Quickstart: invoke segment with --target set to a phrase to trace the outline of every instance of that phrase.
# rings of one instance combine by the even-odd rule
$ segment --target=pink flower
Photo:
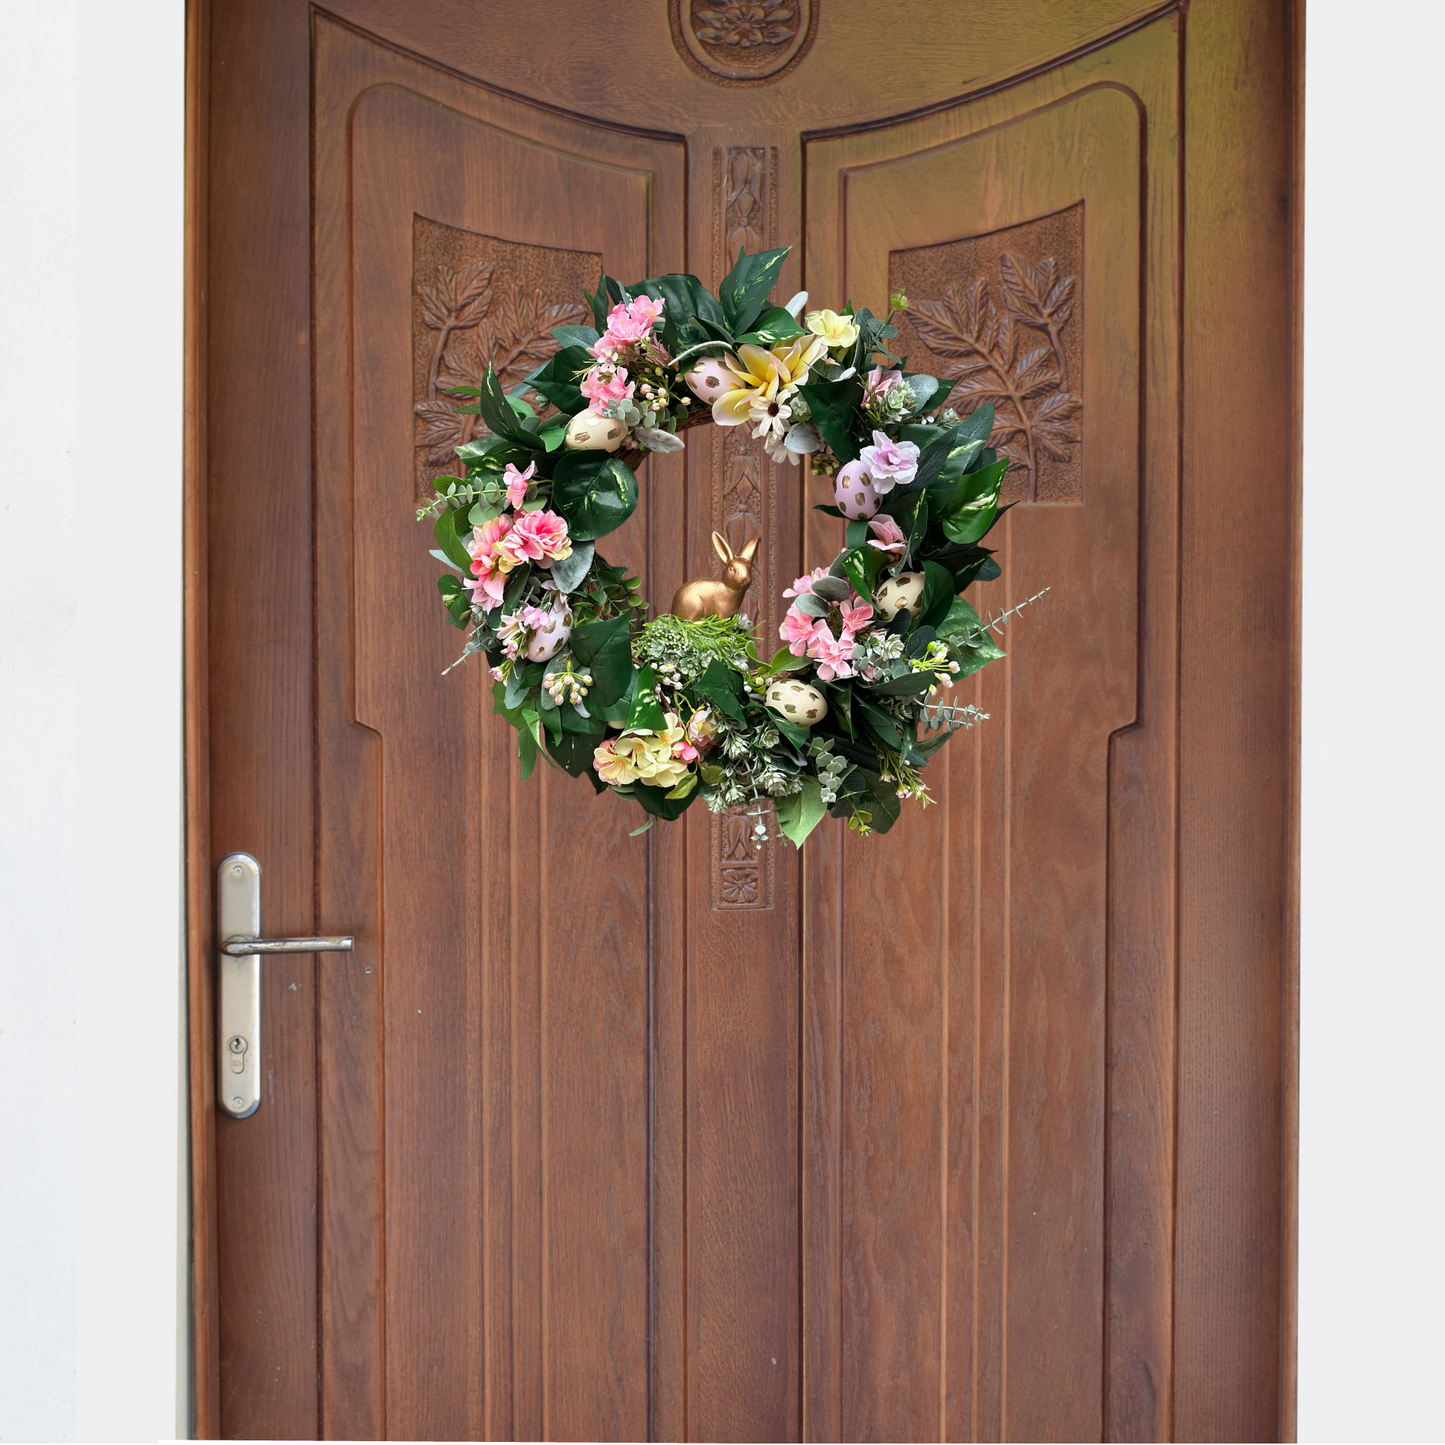
[[[663,319],[665,300],[661,298],[655,299],[644,295],[636,298],[628,304],[628,312],[632,319],[645,324],[650,328]]]
[[[789,649],[794,656],[803,656],[808,649],[816,628],[823,626],[821,620],[806,615],[790,607],[784,618],[779,630],[779,637],[790,644]]]
[[[853,636],[846,633],[842,639],[836,638],[826,626],[820,624],[816,629],[807,649],[807,655],[818,662],[818,676],[825,681],[852,676],[854,672],[851,662],[854,650]]]
[[[827,569],[822,567],[814,568],[811,574],[796,579],[792,587],[784,590],[782,596],[787,597],[795,597],[803,595],[812,591],[812,582],[820,579],[828,574]]]
[[[868,525],[878,539],[869,541],[868,546],[896,556],[902,553],[906,545],[906,538],[898,524],[891,516],[879,515],[870,519]]]
[[[860,457],[868,471],[875,493],[882,495],[892,490],[895,485],[905,485],[916,477],[920,452],[916,443],[891,440],[883,431],[875,430],[873,434],[874,444],[861,449]]]
[[[870,402],[881,398],[902,382],[902,374],[900,370],[884,371],[881,366],[875,366],[868,375],[863,401],[865,406]]]
[[[506,560],[503,553],[504,542],[513,527],[513,516],[505,513],[473,528],[473,537],[465,545],[472,558],[471,569],[477,580],[464,580],[463,586],[474,592],[473,603],[477,603],[479,593],[488,599],[482,608],[489,611],[500,603],[505,589],[505,573],[515,564]]]
[[[629,303],[620,303],[609,313],[606,331],[597,346],[612,349],[641,342],[649,336],[653,326],[661,317],[663,303],[647,297],[640,297]]]
[[[609,402],[631,399],[636,384],[629,380],[627,372],[620,368],[613,369],[601,364],[588,369],[578,386],[581,391],[594,404],[591,409],[595,411],[602,411]]]
[[[848,603],[841,604],[839,609],[846,636],[850,638],[867,627],[871,622],[873,615],[872,605],[853,594]]]
[[[506,570],[525,561],[533,561],[544,567],[571,555],[572,550],[566,520],[549,510],[538,510],[517,515],[510,531],[497,545],[498,552],[505,560]]]
[[[514,508],[519,508],[525,499],[528,483],[535,473],[536,463],[532,462],[525,472],[520,471],[511,463],[506,464],[504,478],[507,488],[507,503]]]

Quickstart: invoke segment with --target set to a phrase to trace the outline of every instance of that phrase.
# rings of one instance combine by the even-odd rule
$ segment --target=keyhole
[[[244,1071],[244,1057],[248,1046],[247,1041],[243,1036],[237,1035],[231,1037],[226,1044],[231,1057],[231,1068],[233,1073],[239,1074]]]

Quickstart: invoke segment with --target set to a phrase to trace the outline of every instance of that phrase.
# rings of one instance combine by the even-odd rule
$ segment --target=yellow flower
[[[732,383],[731,387],[713,402],[713,422],[725,426],[739,425],[749,420],[749,411],[756,402],[767,403],[807,381],[809,367],[826,352],[826,344],[821,337],[799,338],[786,343],[778,343],[769,351],[752,344],[740,345],[736,355],[723,358],[723,364]]]
[[[828,308],[806,314],[804,322],[808,330],[822,339],[830,350],[853,346],[860,332],[851,317],[841,316]]]
[[[684,731],[673,714],[667,714],[668,726],[659,732],[637,733],[609,739],[594,750],[594,763],[601,778],[609,784],[624,785],[639,781],[666,790],[676,787],[689,774],[688,762],[674,756],[674,746],[684,741]]]

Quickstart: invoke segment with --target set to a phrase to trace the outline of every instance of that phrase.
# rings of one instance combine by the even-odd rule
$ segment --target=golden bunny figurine
[[[736,615],[752,580],[751,566],[760,538],[750,539],[736,555],[726,539],[715,530],[712,534],[712,545],[725,566],[722,579],[705,578],[688,581],[679,588],[672,602],[671,614],[690,621],[712,616],[726,619]]]

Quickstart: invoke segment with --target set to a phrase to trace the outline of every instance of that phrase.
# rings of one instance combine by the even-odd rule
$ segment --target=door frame
[[[1304,0],[1275,0],[1287,31],[1283,70],[1253,66],[1247,45],[1255,0],[1177,0],[1091,42],[1090,49],[1170,11],[1189,24],[1183,62],[1185,285],[1179,301],[1185,341],[1182,408],[1189,413],[1195,376],[1228,374],[1231,340],[1227,278],[1230,247],[1247,247],[1236,211],[1245,211],[1244,225],[1265,228],[1267,201],[1277,201],[1288,248],[1287,361],[1278,369],[1288,388],[1287,432],[1273,448],[1285,462],[1279,482],[1287,509],[1284,573],[1264,640],[1282,659],[1274,712],[1261,726],[1284,755],[1283,894],[1275,941],[1279,970],[1279,1284],[1278,1439],[1294,1440],[1296,1423],[1299,908],[1303,253]],[[184,629],[186,916],[189,1058],[193,1398],[197,1439],[219,1435],[219,1319],[212,964],[207,620],[207,354],[206,291],[209,137],[210,0],[187,0],[185,150]],[[1232,518],[1188,519],[1189,481],[1228,463],[1227,442],[1201,443],[1191,456],[1188,426],[1182,427],[1181,612],[1208,583],[1200,571],[1189,581],[1190,547],[1232,547],[1231,579],[1243,578],[1218,639],[1185,650],[1180,697],[1189,688],[1189,661],[1202,673],[1207,647],[1226,669],[1231,643],[1261,625],[1247,582],[1267,572],[1280,538],[1269,533],[1235,538]],[[1288,194],[1268,199],[1257,192],[1224,215],[1195,203],[1214,163],[1264,170],[1266,160],[1237,161],[1243,118],[1254,109],[1282,108],[1277,118],[1290,146]],[[1246,399],[1236,435],[1266,437],[1280,389],[1263,387]],[[1220,836],[1228,803],[1211,797],[1180,827],[1202,848],[1212,820]],[[1206,76],[1218,87],[1227,75],[1235,81],[1236,106],[1222,118],[1196,109]],[[1209,879],[1183,866],[1181,842],[1180,902],[1192,886],[1196,911],[1207,909]],[[1176,1151],[1185,1117],[1188,1061],[1181,1057],[1176,1074]],[[948,101],[957,106],[1035,73],[1022,71]],[[1222,313],[1224,324],[1189,332],[1190,317]],[[1180,1001],[1177,1037],[1184,1039],[1189,1024]],[[1242,931],[1235,942],[1239,955],[1253,956]],[[1229,954],[1229,943],[1214,940],[1209,955]],[[1190,756],[1181,739],[1181,774]]]

